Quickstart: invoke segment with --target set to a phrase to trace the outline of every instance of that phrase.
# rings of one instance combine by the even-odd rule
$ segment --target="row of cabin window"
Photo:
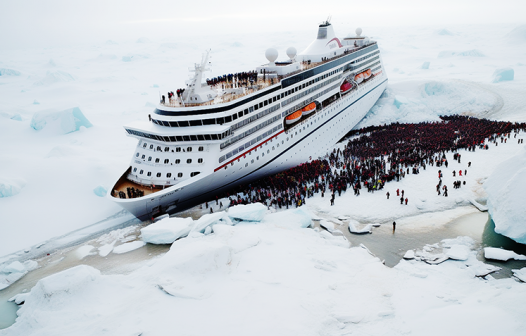
[[[199,172],[193,172],[189,174],[192,177],[197,175],[201,173]],[[183,177],[184,174],[181,172],[179,172],[177,176],[179,178]],[[173,173],[166,173],[166,178],[171,178],[172,174]],[[157,178],[160,178],[162,174],[159,171],[156,175]],[[139,173],[141,176],[144,172],[144,170],[140,170]],[[147,176],[149,177],[151,176],[151,172],[147,172]],[[137,171],[137,167],[135,167],[133,171],[134,173]]]
[[[180,159],[176,159],[175,162],[175,164],[180,164],[181,160]],[[203,159],[202,158],[198,158],[198,163],[203,163]],[[159,163],[161,159],[157,158],[155,159],[155,163]],[[164,162],[164,164],[168,164],[169,163],[169,159],[165,159]],[[192,159],[187,159],[187,163],[190,164],[192,163]],[[152,158],[150,155],[148,158],[148,162],[151,162]],[[145,159],[145,155],[143,154],[141,158],[142,159],[144,160]],[[140,153],[136,153],[136,157],[139,157]]]
[[[220,134],[191,135],[177,136],[161,136],[142,132],[128,129],[126,130],[129,134],[149,139],[166,142],[173,142],[196,141],[222,140],[232,133],[230,129]]]
[[[153,123],[163,126],[172,127],[181,127],[198,126],[213,125],[217,124],[221,125],[225,123],[231,122],[265,106],[266,106],[280,99],[280,95],[277,95],[248,108],[233,114],[229,116],[224,117],[207,119],[203,119],[184,121],[165,121],[153,119],[152,120]],[[282,92],[281,99],[283,96]]]
[[[339,68],[341,69],[336,69],[324,75],[318,77],[310,81],[287,91],[292,93],[309,86],[334,74],[341,71],[343,69]],[[302,94],[297,95],[286,100],[282,102],[282,106],[284,106],[300,98],[321,87],[330,83],[332,81],[329,81],[322,83],[310,90],[302,92]]]
[[[380,53],[380,51],[378,50],[366,56],[364,56],[358,59],[352,61],[351,64],[357,63],[369,58]]]
[[[187,147],[186,150],[186,152],[191,152],[193,148],[194,147]],[[199,146],[198,149],[198,151],[204,151],[204,147],[203,146]],[[156,151],[162,151],[162,150],[161,146],[157,146]],[[167,152],[169,152],[170,148],[168,147],[164,147],[164,151]],[[176,152],[181,152],[181,147],[176,147]],[[151,143],[149,149],[154,149],[154,145],[152,144]],[[147,147],[147,143],[143,143],[143,148],[145,148]]]

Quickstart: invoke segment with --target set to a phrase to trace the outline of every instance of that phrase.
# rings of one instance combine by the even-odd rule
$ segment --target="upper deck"
[[[210,107],[233,102],[247,96],[253,95],[277,84],[281,84],[279,88],[284,88],[308,77],[328,70],[333,67],[349,61],[377,48],[376,42],[372,41],[369,44],[357,47],[350,46],[344,50],[342,54],[326,58],[320,62],[304,61],[299,62],[299,70],[282,75],[273,71],[245,72],[221,76],[211,79],[207,79],[207,83],[203,83],[201,87],[207,87],[216,92],[217,96],[212,100],[204,102],[196,103],[183,102],[182,98],[183,94],[174,94],[173,97],[160,102],[160,107],[175,108],[173,111],[156,111],[156,113],[169,115],[174,111],[177,115],[177,111],[186,110],[189,112],[198,108],[204,114],[207,108],[212,108],[211,114],[217,110]],[[292,79],[293,76],[296,80]]]

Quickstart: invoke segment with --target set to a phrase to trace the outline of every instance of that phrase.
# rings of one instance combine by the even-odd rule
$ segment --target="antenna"
[[[326,22],[329,23],[330,23],[331,18],[332,20],[332,15],[329,15]]]

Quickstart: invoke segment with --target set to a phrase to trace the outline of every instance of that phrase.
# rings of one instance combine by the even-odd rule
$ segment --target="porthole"
[[[155,163],[159,163],[160,159],[158,158],[156,158]]]
[[[138,154],[137,152],[136,157],[139,157],[139,153]]]
[[[159,171],[156,175],[156,177],[159,177],[157,178],[161,177],[161,173]]]
[[[176,150],[176,152],[181,152],[181,148],[179,147],[177,147]]]
[[[166,152],[170,151],[169,150],[169,147],[165,147],[164,150]]]
[[[144,160],[145,159],[145,155],[142,155],[142,159]]]
[[[143,146],[143,148],[146,148],[147,144],[148,143],[144,143]]]
[[[170,178],[172,174],[171,173],[167,173],[166,176],[168,178]]]
[[[152,159],[152,158],[151,155],[148,159],[149,163]]]
[[[161,147],[159,146],[157,146],[157,151],[161,151]]]
[[[191,164],[192,163],[192,159],[187,159],[186,163],[187,161],[187,164]]]
[[[254,163],[254,159],[252,159],[251,162],[252,165]]]
[[[153,145],[154,144],[150,145],[150,149],[153,149]]]
[[[164,164],[168,164],[169,163],[169,159],[165,159],[164,162]]]
[[[135,167],[133,171],[134,172],[138,171],[137,170],[137,167]]]
[[[183,177],[183,173],[178,173],[178,177],[180,178]]]
[[[245,167],[248,167],[248,163],[247,164],[246,162]]]
[[[144,171],[142,170],[140,170],[139,174],[143,174]]]
[[[270,150],[267,150],[267,154],[271,153],[270,152]]]
[[[151,172],[149,172],[148,171],[147,176],[151,176]]]
[[[176,164],[180,164],[180,159],[176,159],[175,162]]]
[[[187,152],[191,152],[192,151],[192,147],[187,147]]]
[[[198,149],[198,151],[204,151],[204,147],[202,146],[201,145]]]
[[[199,158],[198,161],[198,163],[203,163],[203,159],[201,158]]]

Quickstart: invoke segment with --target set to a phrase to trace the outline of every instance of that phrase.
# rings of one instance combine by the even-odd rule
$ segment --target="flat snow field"
[[[526,327],[526,286],[513,279],[480,278],[475,270],[483,268],[466,240],[459,237],[450,248],[464,259],[431,265],[416,260],[402,261],[393,269],[385,266],[362,247],[349,247],[347,242],[328,233],[302,227],[296,213],[267,214],[262,222],[214,226],[212,231],[177,240],[165,254],[126,274],[103,274],[92,266],[80,265],[40,280],[30,291],[13,327],[0,331],[0,335],[91,335],[95,334],[150,335],[173,333],[184,335],[224,334],[229,335],[345,335],[349,334],[478,335],[522,335]],[[34,49],[0,50],[0,137],[3,141],[0,165],[0,275],[7,265],[17,276],[35,267],[33,263],[12,264],[63,246],[137,221],[103,196],[128,166],[137,141],[125,135],[122,125],[135,120],[145,120],[162,94],[184,86],[188,67],[199,61],[205,46],[213,49],[213,71],[208,77],[249,70],[265,62],[264,52],[270,45],[281,51],[279,61],[286,60],[285,49],[292,45],[301,51],[311,40],[314,32],[310,31],[262,35],[239,35],[216,38],[157,40],[105,41],[95,45]],[[390,83],[385,94],[357,127],[395,122],[437,121],[439,115],[460,113],[499,120],[526,122],[526,35],[512,32],[516,25],[502,25],[402,28],[364,28],[364,32],[378,41]],[[389,224],[396,219],[398,230],[423,230],[438,226],[464,214],[471,201],[487,199],[483,184],[500,163],[519,154],[525,149],[513,139],[487,151],[463,152],[460,165],[448,157],[450,166],[442,169],[450,197],[436,196],[437,167],[430,167],[399,182],[390,182],[381,193],[342,194],[331,208],[329,197],[307,198],[306,212],[329,219],[345,216],[364,224]],[[132,253],[143,244],[136,238],[125,241],[113,232],[96,248],[84,247],[76,252],[79,260],[98,253],[101,258],[113,252]],[[467,169],[466,185],[457,190],[452,188],[452,170]],[[399,204],[395,189],[405,190],[408,206]],[[498,81],[510,78],[506,68],[513,68],[514,80]],[[337,36],[345,36],[350,32],[339,31],[335,25]],[[384,195],[388,190],[392,196],[388,201]]]

